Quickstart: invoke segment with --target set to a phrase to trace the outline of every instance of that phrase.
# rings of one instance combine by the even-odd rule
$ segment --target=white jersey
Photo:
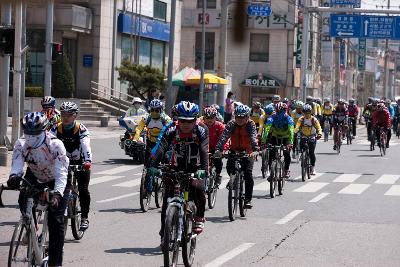
[[[25,161],[39,183],[46,183],[55,180],[55,185],[54,190],[62,195],[66,187],[69,162],[65,148],[62,142],[54,137],[50,132],[46,132],[44,141],[36,148],[28,147],[25,137],[18,139],[14,147],[12,160],[11,173],[21,177],[23,177]]]

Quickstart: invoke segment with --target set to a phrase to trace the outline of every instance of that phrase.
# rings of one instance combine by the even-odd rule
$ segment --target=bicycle
[[[227,186],[228,190],[228,212],[230,221],[234,221],[236,219],[237,209],[239,207],[240,216],[245,217],[247,213],[247,208],[245,207],[244,184],[244,174],[241,168],[240,161],[241,159],[249,157],[246,152],[241,152],[237,153],[231,152],[230,153],[223,155],[223,157],[234,161],[235,169],[235,175],[230,180]]]
[[[336,133],[337,131],[335,139],[336,149],[337,154],[340,154],[340,151],[342,143],[343,130],[342,129],[343,126],[338,124],[337,122],[336,125]]]
[[[48,245],[47,241],[48,227],[48,209],[51,204],[50,200],[53,193],[53,191],[46,188],[39,190],[24,178],[21,178],[23,183],[19,190],[25,192],[26,200],[25,211],[22,212],[19,222],[16,225],[12,236],[8,258],[8,267],[24,265],[22,266],[47,266],[48,258]],[[41,231],[40,232],[38,222],[42,223]]]
[[[208,201],[208,205],[209,209],[213,209],[215,206],[218,189],[219,189],[215,182],[217,177],[216,169],[213,162],[214,157],[211,154],[210,157],[210,168],[209,181],[207,193]]]
[[[324,116],[324,123],[323,128],[324,138],[324,142],[327,142],[329,138],[330,130],[330,123],[329,118],[328,116]]]
[[[268,166],[269,158],[269,154],[270,148],[268,144],[264,149],[261,150],[261,164],[262,162],[261,170],[262,176],[264,179],[267,178],[269,171],[269,164]]]
[[[192,174],[181,171],[176,171],[168,165],[161,166],[163,180],[168,180],[173,183],[174,191],[174,196],[168,198],[168,205],[166,211],[164,234],[164,244],[163,249],[164,266],[178,266],[179,248],[182,247],[182,257],[185,266],[192,266],[195,257],[196,241],[197,234],[193,230],[193,226],[195,225],[194,216],[196,213],[197,208],[194,202],[189,195],[190,187],[191,183],[194,178]]]
[[[147,212],[151,203],[152,193],[154,193],[154,197],[156,206],[159,209],[162,205],[164,190],[164,186],[163,182],[161,178],[161,172],[160,174],[153,177],[147,177],[147,169],[148,168],[144,167],[142,173],[140,188],[140,198],[139,196],[141,210],[144,212]]]
[[[278,188],[278,191],[279,195],[283,195],[283,188],[285,183],[285,179],[283,176],[284,163],[282,160],[283,155],[283,151],[287,148],[281,143],[280,145],[276,145],[271,147],[274,152],[274,156],[272,160],[270,169],[271,171],[270,179],[269,183],[270,187],[270,197],[273,198],[276,196],[276,188]]]
[[[350,117],[348,120],[348,130],[346,132],[347,145],[351,145],[352,143],[353,136],[352,133],[352,127],[355,127],[354,123],[353,125],[353,121]]]
[[[294,142],[296,142],[296,146],[294,151],[295,155],[295,159],[298,164],[300,161],[300,140],[297,136],[296,134],[295,137]]]
[[[370,133],[371,131],[370,136],[371,134],[370,139],[370,151],[374,151],[375,149],[375,131],[376,130],[372,129],[371,128]]]
[[[379,138],[380,144],[380,153],[382,157],[386,154],[386,149],[387,135],[386,131],[384,127],[380,127],[380,140]]]
[[[80,230],[81,218],[81,209],[77,184],[76,172],[85,171],[83,165],[69,165],[69,171],[73,172],[70,191],[67,198],[67,205],[64,217],[64,237],[67,231],[68,225],[68,219],[72,220],[71,221],[71,228],[74,239],[77,240],[81,240],[85,232]]]
[[[309,142],[315,137],[309,138],[311,137],[302,136],[304,137],[301,137],[302,142],[301,155],[300,157],[301,161],[301,171],[302,179],[303,183],[306,179],[306,175],[309,180],[311,176],[311,170],[312,166],[310,162],[309,149]]]

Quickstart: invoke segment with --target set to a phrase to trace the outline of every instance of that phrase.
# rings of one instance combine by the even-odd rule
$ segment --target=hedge
[[[25,89],[25,97],[42,97],[44,96],[44,92],[43,87],[37,86],[26,86]]]

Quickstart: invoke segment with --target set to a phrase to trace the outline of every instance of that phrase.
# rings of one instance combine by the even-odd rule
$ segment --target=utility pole
[[[12,144],[15,144],[20,135],[20,119],[21,115],[20,110],[20,103],[21,81],[21,71],[22,73],[21,55],[22,51],[21,50],[22,28],[22,0],[18,0],[15,4],[15,35],[14,58],[14,67],[13,74],[14,72],[13,81],[13,107],[12,130]]]
[[[341,98],[340,79],[340,45],[341,39],[337,38],[335,38],[334,49],[334,59],[335,77],[334,94],[332,98],[332,102]]]
[[[52,71],[52,53],[53,33],[53,29],[54,7],[54,0],[48,0],[47,3],[47,8],[46,29],[46,43],[45,54],[46,52],[45,59],[46,57],[45,66],[45,72],[44,91],[44,95],[47,96],[51,95]]]
[[[199,103],[200,113],[202,113],[203,107],[204,84],[204,79],[205,59],[205,14],[206,4],[206,0],[203,0],[202,13],[202,38],[201,49],[201,73],[200,78],[199,97]]]
[[[385,42],[385,49],[384,64],[384,68],[383,87],[383,95],[386,99],[387,97],[391,98],[392,96],[389,94],[390,90],[388,89],[389,85],[389,77],[388,62],[389,50],[388,43],[388,39],[386,39]],[[388,0],[387,3],[387,8],[390,9],[390,0]]]
[[[25,92],[26,62],[26,51],[23,52],[21,56],[21,66],[22,64],[21,71],[21,84],[20,107],[20,111],[24,116],[24,110]],[[21,47],[24,48],[26,47],[26,14],[27,2],[28,1],[24,0],[22,2],[22,30]],[[21,127],[20,134],[21,136],[23,133]]]
[[[229,3],[227,2],[230,0],[221,0],[221,10],[220,39],[219,54],[218,65],[219,63],[218,70],[218,75],[219,77],[226,78],[226,61],[227,51],[226,53],[227,47],[227,35],[228,7]],[[224,88],[224,85],[220,85],[221,87],[217,92],[217,104],[221,106],[221,108],[224,104],[224,90],[221,89]]]
[[[308,49],[309,37],[309,0],[304,0],[303,26],[302,35],[302,44],[301,65],[301,87],[302,99],[305,103],[307,92],[307,79],[308,61],[309,53]]]
[[[171,8],[170,29],[169,45],[168,66],[168,81],[167,92],[166,107],[166,111],[169,115],[171,112],[171,110],[174,103],[176,94],[174,94],[174,89],[172,85],[173,67],[174,50],[175,34],[175,30],[176,8],[176,0],[171,0]]]
[[[112,43],[112,63],[111,82],[111,88],[114,89],[115,89],[115,75],[116,59],[115,55],[116,49],[116,42],[117,32],[116,34],[117,28],[117,0],[114,0],[113,7],[113,24]],[[112,90],[111,92],[112,96],[114,94],[114,90]],[[120,93],[119,96],[120,98]]]
[[[2,61],[2,89],[0,93],[0,146],[6,145],[7,133],[7,129],[8,121],[7,123],[8,113],[9,87],[10,63],[10,54],[4,54]],[[6,1],[1,3],[1,24],[6,27],[11,27],[11,15],[12,11],[11,6],[11,1]]]

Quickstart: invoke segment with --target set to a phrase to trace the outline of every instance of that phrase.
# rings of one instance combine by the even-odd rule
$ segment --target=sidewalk
[[[9,151],[7,157],[7,166],[0,166],[0,184],[5,183],[6,183],[7,180],[9,175],[11,163],[12,157],[12,151]]]

